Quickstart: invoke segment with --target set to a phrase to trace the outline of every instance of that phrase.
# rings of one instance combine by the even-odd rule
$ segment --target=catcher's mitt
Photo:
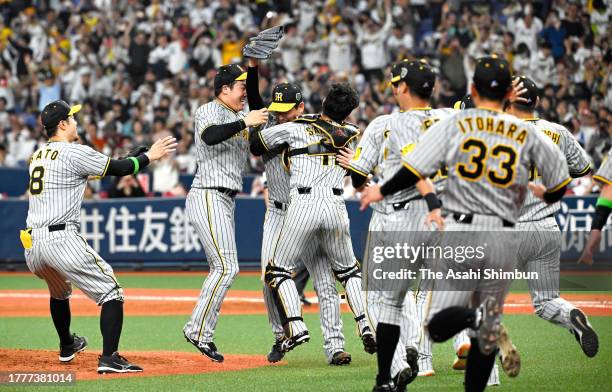
[[[249,43],[246,44],[243,49],[243,56],[258,59],[265,59],[269,58],[273,50],[277,48],[278,44],[284,33],[284,27],[282,26],[277,26],[261,31],[257,36],[250,38]]]

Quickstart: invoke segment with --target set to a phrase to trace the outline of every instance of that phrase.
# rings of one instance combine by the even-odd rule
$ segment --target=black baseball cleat
[[[405,385],[409,384],[415,380],[417,376],[419,371],[418,362],[418,352],[416,348],[412,347],[406,347],[406,360],[412,371],[411,376],[405,381],[407,381]],[[400,392],[400,383],[396,381],[396,386]]]
[[[361,339],[366,353],[373,354],[377,352],[377,344],[374,335],[370,329],[369,327],[364,327],[361,333]]]
[[[271,363],[275,363],[279,361],[283,358],[285,354],[286,353],[282,351],[282,343],[285,339],[284,336],[282,339],[276,340],[267,356],[267,360]]]
[[[143,368],[137,365],[129,363],[125,357],[121,356],[118,352],[114,352],[111,356],[100,356],[99,359],[97,372],[100,374],[111,373],[125,373],[142,372]]]
[[[301,332],[296,335],[286,339],[281,343],[281,350],[286,353],[292,350],[296,347],[300,345],[309,341],[310,337],[307,330],[302,332]]]
[[[334,353],[330,362],[330,365],[334,365],[338,366],[350,364],[351,360],[352,359],[350,354],[344,351],[339,351],[335,353]]]
[[[581,310],[576,308],[570,311],[570,321],[573,328],[572,332],[579,343],[586,356],[590,357],[594,357],[598,352],[599,345],[598,336],[588,321],[587,317]]]
[[[414,371],[410,368],[403,368],[394,378],[393,376],[393,381],[395,385],[397,392],[405,392],[407,389],[407,385],[414,379],[413,374],[418,374],[418,370],[416,373],[412,372]]]
[[[372,392],[397,392],[398,390],[396,386],[393,381],[389,381],[388,383],[380,384],[379,385],[378,381],[372,390]]]
[[[499,307],[494,297],[490,296],[484,299],[484,301],[477,311],[479,314],[479,319],[477,331],[477,337],[479,345],[479,349],[483,355],[489,355],[497,348],[497,344],[500,334],[500,312]]]
[[[191,339],[185,335],[185,339],[190,343],[196,347],[202,354],[210,359],[214,362],[224,362],[224,356],[220,353],[218,351],[215,344],[212,342],[201,342]]]
[[[75,359],[76,354],[85,350],[87,346],[87,341],[85,337],[80,337],[73,333],[73,343],[69,345],[64,346],[60,345],[59,361],[64,362],[70,362],[74,357]]]

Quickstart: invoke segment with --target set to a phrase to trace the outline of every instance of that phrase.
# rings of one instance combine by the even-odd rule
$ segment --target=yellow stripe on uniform
[[[104,177],[106,175],[111,159],[110,157],[109,157],[106,164],[102,174],[101,177]]]
[[[261,132],[257,132],[258,135],[262,144],[267,151],[270,151],[269,147],[268,147],[263,138],[261,135]]]
[[[612,185],[612,181],[609,180],[605,178],[598,175],[594,175],[593,178],[595,180],[603,183],[607,185]]]
[[[580,177],[586,174],[591,168],[590,162],[583,170],[577,173],[576,173],[574,177]]]
[[[418,171],[408,164],[404,162],[402,162],[402,165],[420,179],[422,179],[425,177],[418,172]]]
[[[353,171],[367,178],[368,176],[369,175],[357,169],[352,166],[348,166],[349,170]]]
[[[552,188],[547,190],[546,193],[550,193],[558,191],[560,189],[568,184],[572,181],[572,178],[568,178],[556,186]]]
[[[212,240],[215,247],[219,256],[222,266],[222,272],[221,276],[217,282],[216,282],[209,300],[203,315],[201,324],[200,326],[197,340],[199,341],[201,337],[205,319],[210,309],[210,307],[221,282],[226,274],[226,268],[223,257],[215,237],[212,224],[210,203],[209,198],[209,191],[206,192],[207,218],[211,235]]]

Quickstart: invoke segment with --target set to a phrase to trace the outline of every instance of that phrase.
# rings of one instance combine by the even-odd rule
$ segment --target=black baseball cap
[[[242,81],[246,80],[247,73],[240,65],[236,64],[228,64],[218,68],[217,73],[214,80],[214,90],[220,89],[223,85],[229,85],[235,81]]]
[[[272,102],[268,108],[269,111],[280,112],[287,112],[302,102],[303,98],[300,88],[296,85],[292,83],[281,83],[274,87],[272,94]]]
[[[458,101],[454,104],[453,108],[459,110],[463,110],[472,108],[476,108],[471,95],[467,93],[462,99]]]
[[[473,78],[474,84],[478,92],[489,98],[498,99],[502,100],[512,86],[512,74],[509,63],[505,60],[496,55],[479,58],[477,61]]]
[[[78,104],[73,106],[71,106],[63,100],[56,100],[46,105],[41,113],[41,122],[45,129],[54,130],[57,126],[60,121],[65,120],[70,116],[73,115],[81,110],[82,105]]]
[[[436,74],[432,67],[424,60],[406,60],[406,59],[392,65],[390,83],[396,83],[401,81],[405,81],[411,89],[419,93],[420,95],[427,96],[431,95],[436,79]]]
[[[519,81],[523,86],[527,90],[521,94],[520,97],[526,99],[528,102],[519,101],[515,102],[516,104],[532,108],[535,108],[539,97],[540,96],[539,89],[533,80],[523,75],[518,77]]]

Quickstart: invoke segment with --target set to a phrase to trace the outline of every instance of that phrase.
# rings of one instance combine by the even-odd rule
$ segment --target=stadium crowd
[[[466,93],[474,67],[474,59],[493,52],[507,57],[516,73],[531,76],[542,88],[539,116],[565,125],[584,146],[597,167],[611,144],[612,101],[611,0],[478,1],[408,0],[249,1],[210,0],[25,0],[0,3],[0,166],[25,167],[30,155],[45,139],[37,114],[49,102],[60,98],[85,106],[78,118],[82,141],[109,155],[121,156],[134,145],[146,143],[171,133],[180,140],[176,156],[151,168],[154,180],[151,191],[157,194],[185,194],[178,173],[194,173],[193,115],[199,106],[214,98],[212,83],[216,67],[232,62],[247,63],[240,52],[245,42],[263,28],[285,23],[287,32],[273,58],[260,64],[260,91],[267,102],[274,84],[284,81],[296,82],[302,87],[307,112],[317,112],[332,81],[349,80],[360,93],[360,106],[350,118],[363,129],[375,116],[397,110],[387,82],[390,63],[405,58],[425,58],[439,69],[439,82],[434,95],[434,106],[451,106]],[[589,194],[594,186],[589,177],[573,183],[572,193]],[[128,195],[141,195],[128,190],[134,181],[115,181],[109,194],[126,189]],[[257,173],[263,168],[260,161],[253,158],[247,171]],[[259,190],[261,181],[254,181],[255,194]]]

